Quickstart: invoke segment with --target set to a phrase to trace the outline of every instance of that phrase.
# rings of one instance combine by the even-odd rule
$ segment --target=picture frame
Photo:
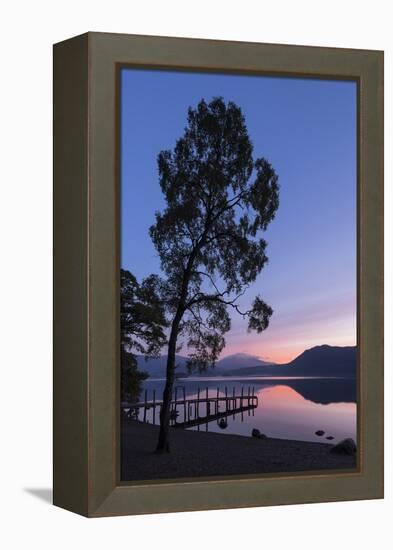
[[[54,45],[54,294],[53,473],[54,504],[82,515],[92,517],[366,499],[383,498],[383,51],[266,44],[90,32]],[[178,70],[344,80],[357,82],[357,293],[359,466],[355,471],[272,474],[129,482],[120,482],[119,355],[119,203],[119,69],[125,66]]]

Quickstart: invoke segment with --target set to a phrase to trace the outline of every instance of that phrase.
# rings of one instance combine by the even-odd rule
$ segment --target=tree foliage
[[[241,110],[234,102],[225,103],[221,98],[215,98],[209,104],[202,100],[195,109],[189,108],[187,125],[181,138],[177,140],[174,150],[163,150],[158,157],[159,180],[167,207],[161,212],[157,212],[155,223],[150,229],[151,237],[159,255],[166,279],[154,279],[155,288],[172,319],[171,332],[178,347],[178,337],[190,348],[190,367],[202,370],[216,361],[225,345],[225,334],[231,327],[229,310],[235,311],[248,320],[248,329],[260,332],[268,327],[272,309],[260,296],[255,296],[250,310],[242,311],[239,306],[239,299],[254,281],[268,261],[263,233],[274,218],[279,204],[278,178],[271,164],[264,158],[253,159],[253,148]]]
[[[167,325],[165,314],[155,289],[155,277],[151,276],[143,280],[142,284],[138,283],[134,275],[128,271],[122,269],[120,275],[120,298],[121,302],[120,313],[121,345],[121,387],[122,401],[133,401],[138,398],[142,381],[148,377],[148,373],[138,371],[138,366],[135,354],[155,357],[166,342],[165,329]]]
[[[147,379],[149,375],[148,372],[139,370],[136,356],[132,353],[128,352],[123,348],[121,348],[121,401],[130,403],[139,401],[139,398],[143,381]]]

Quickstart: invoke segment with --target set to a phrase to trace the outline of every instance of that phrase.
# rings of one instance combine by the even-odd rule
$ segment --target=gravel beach
[[[171,453],[160,455],[154,453],[159,427],[135,421],[125,421],[122,426],[121,481],[165,479],[196,477],[238,475],[311,471],[331,469],[356,469],[356,457],[330,453],[333,444],[307,442],[268,438],[264,439],[234,435],[201,432],[170,428]]]

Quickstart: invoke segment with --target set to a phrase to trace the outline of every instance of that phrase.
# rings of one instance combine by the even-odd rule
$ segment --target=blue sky
[[[188,106],[195,106],[203,98],[208,101],[218,95],[241,106],[254,148],[254,157],[266,157],[279,175],[280,191],[280,206],[275,219],[265,233],[269,263],[243,298],[242,305],[247,306],[258,292],[274,309],[270,327],[262,334],[247,334],[245,320],[232,316],[232,330],[226,337],[227,345],[222,355],[238,352],[246,352],[279,362],[290,360],[305,349],[319,344],[356,345],[356,84],[352,82],[185,72],[128,69],[122,69],[121,81],[121,264],[140,279],[152,273],[160,273],[159,260],[147,230],[154,221],[154,212],[165,207],[158,181],[157,156],[162,149],[171,149],[184,130]]]

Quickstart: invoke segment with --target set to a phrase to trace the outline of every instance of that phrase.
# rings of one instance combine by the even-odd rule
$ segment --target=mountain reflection
[[[220,391],[225,385],[229,388],[235,387],[239,388],[242,386],[246,387],[249,385],[254,386],[256,391],[269,387],[280,385],[292,388],[304,398],[317,404],[342,403],[356,403],[356,395],[357,393],[356,380],[351,378],[299,378],[281,377],[269,378],[260,377],[252,378],[240,378],[224,377],[217,378],[209,377],[201,378],[187,378],[178,380],[178,385],[185,385],[187,389],[187,393],[193,393],[197,391],[198,387],[203,388],[220,388]],[[162,384],[157,381],[158,385]]]
[[[224,423],[217,420],[207,422],[205,427],[199,426],[190,429],[204,429],[221,433],[229,433],[250,436],[254,427],[271,437],[309,441],[324,441],[327,436],[337,440],[349,437],[356,439],[356,379],[327,378],[253,377],[189,377],[176,380],[177,397],[185,395],[186,399],[195,399],[199,393],[205,397],[207,391],[210,397],[236,394],[239,395],[243,390],[245,395],[253,389],[258,399],[258,406],[253,410],[243,414],[229,414]],[[147,400],[152,399],[153,391],[160,400],[165,382],[161,379],[149,379],[144,382],[144,387],[147,391]],[[318,429],[325,432],[323,437],[318,437],[315,433]],[[152,422],[151,409],[147,413],[147,421]],[[206,412],[202,406],[201,417]],[[140,419],[144,417],[140,411]]]
[[[299,379],[297,380],[287,380],[283,383],[292,388],[307,400],[311,401],[318,404],[341,403],[356,403],[356,393],[357,391],[355,379]]]

